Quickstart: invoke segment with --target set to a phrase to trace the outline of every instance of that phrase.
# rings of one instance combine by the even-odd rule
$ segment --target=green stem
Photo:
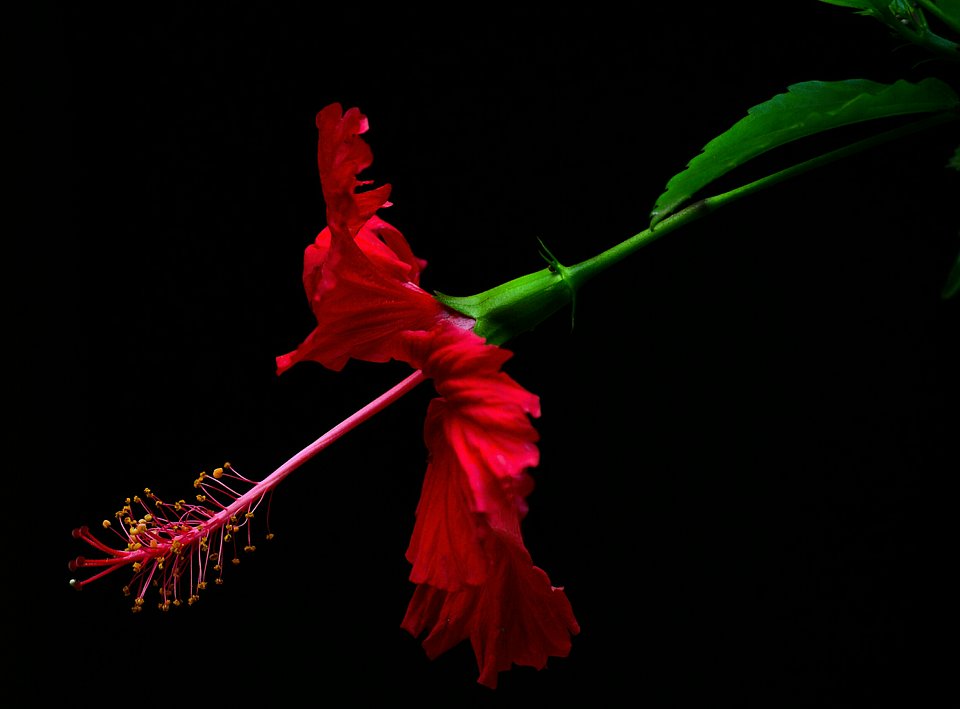
[[[502,344],[515,336],[532,329],[562,308],[574,304],[579,288],[596,276],[657,239],[730,203],[813,169],[884,143],[960,118],[957,113],[946,112],[885,132],[822,155],[737,188],[699,201],[663,219],[656,224],[594,257],[573,266],[564,266],[548,252],[544,253],[550,267],[514,279],[483,292],[468,296],[451,296],[440,293],[433,294],[444,305],[475,320],[474,332],[494,344]]]
[[[960,35],[960,18],[947,13],[933,1],[929,0],[919,0],[919,4],[923,7],[924,10],[935,16],[942,22]]]
[[[925,16],[916,6],[916,2],[911,5],[901,2],[895,2],[873,7],[873,11],[866,13],[872,15],[889,27],[892,31],[910,42],[922,47],[944,59],[953,62],[960,61],[960,47],[954,42],[938,35],[930,30]],[[933,3],[924,3],[924,8],[941,18],[945,15],[940,8],[932,9]]]
[[[576,290],[590,279],[657,239],[730,203],[804,173],[871,148],[960,118],[956,113],[941,113],[876,135],[803,162],[729,191],[701,200],[658,222],[655,228],[649,228],[592,258],[573,266],[563,268],[563,275]]]

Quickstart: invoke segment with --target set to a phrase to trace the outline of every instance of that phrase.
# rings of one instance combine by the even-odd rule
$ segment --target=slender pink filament
[[[207,528],[215,528],[240,511],[253,505],[253,500],[266,494],[296,469],[344,435],[407,393],[424,380],[425,376],[421,370],[417,370],[392,388],[338,424],[290,458],[273,472],[208,520]]]

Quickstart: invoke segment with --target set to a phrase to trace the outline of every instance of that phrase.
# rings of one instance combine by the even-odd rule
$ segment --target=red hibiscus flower
[[[532,484],[528,469],[538,464],[537,434],[529,418],[539,416],[539,400],[501,370],[511,354],[472,332],[473,320],[444,306],[418,284],[425,263],[415,257],[402,234],[377,216],[377,209],[388,205],[389,185],[358,192],[366,183],[356,178],[372,161],[372,152],[361,136],[368,128],[368,121],[355,107],[345,112],[335,103],[317,114],[319,135],[318,164],[327,210],[328,225],[306,251],[303,280],[318,326],[295,351],[276,359],[279,373],[300,361],[311,360],[338,371],[350,358],[378,362],[394,359],[406,362],[432,380],[439,396],[431,402],[424,427],[430,457],[407,557],[412,565],[411,580],[418,585],[401,626],[417,637],[426,632],[424,646],[430,658],[469,638],[480,669],[479,683],[496,688],[498,673],[514,664],[543,668],[549,656],[567,656],[571,635],[580,632],[567,598],[532,561],[519,530]]]

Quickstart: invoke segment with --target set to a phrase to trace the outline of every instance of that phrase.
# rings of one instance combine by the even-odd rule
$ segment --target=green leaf
[[[941,293],[943,299],[948,299],[956,296],[960,289],[960,253],[957,258],[948,276]]]
[[[805,137],[850,124],[899,115],[950,110],[960,106],[960,99],[948,85],[938,79],[928,78],[914,84],[901,80],[889,85],[861,79],[831,82],[811,81],[791,85],[786,92],[749,109],[747,116],[707,144],[699,155],[693,158],[684,170],[670,179],[651,212],[651,227],[672,213],[710,183],[753,158],[775,148]]]

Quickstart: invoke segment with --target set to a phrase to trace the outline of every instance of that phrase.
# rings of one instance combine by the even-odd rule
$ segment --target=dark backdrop
[[[957,249],[957,176],[945,169],[957,132],[946,128],[861,155],[750,198],[656,242],[581,291],[573,327],[566,311],[512,342],[508,372],[542,399],[541,461],[523,532],[535,562],[566,590],[582,628],[569,658],[504,673],[495,694],[478,684],[468,643],[431,662],[399,625],[411,592],[405,553],[425,463],[421,424],[431,392],[423,386],[302,468],[275,492],[270,525],[276,536],[192,608],[131,615],[117,575],[76,594],[68,586],[67,560],[85,551],[69,534],[73,526],[97,523],[146,485],[168,498],[189,495],[195,474],[227,461],[257,478],[408,373],[404,366],[351,363],[339,374],[306,363],[276,378],[272,358],[295,347],[314,324],[299,282],[302,251],[326,221],[315,163],[315,112],[332,101],[359,107],[370,117],[374,164],[366,176],[395,186],[387,217],[427,261],[426,288],[467,295],[541,267],[538,237],[566,264],[580,261],[643,229],[666,180],[749,108],[797,81],[953,75],[887,35],[880,24],[820,2],[761,5],[662,3],[629,13],[613,5],[416,8],[245,3],[174,3],[105,12],[78,6],[52,17],[55,50],[49,145],[63,225],[53,261],[62,347],[49,379],[57,388],[56,515],[44,523],[39,582],[45,607],[40,642],[19,654],[69,697],[151,695],[194,704],[258,695],[274,706],[299,704],[468,706],[518,703],[561,706],[583,691],[598,705],[703,706],[867,706],[880,697],[926,691],[946,669],[930,642],[940,634],[941,503],[955,469],[956,303],[942,303],[938,292]],[[761,173],[731,175],[727,188]]]

